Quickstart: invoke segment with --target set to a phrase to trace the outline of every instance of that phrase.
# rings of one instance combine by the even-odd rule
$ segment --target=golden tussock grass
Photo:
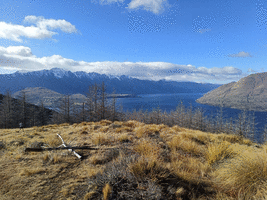
[[[174,173],[178,176],[190,182],[193,182],[197,180],[200,180],[206,177],[207,174],[211,172],[211,167],[206,163],[201,162],[199,159],[192,157],[187,157],[182,160],[177,160],[172,162],[171,164],[171,168]]]
[[[129,169],[135,176],[136,177],[140,179],[140,180],[146,178],[144,177],[148,177],[153,180],[166,177],[169,175],[169,171],[168,169],[163,162],[154,158],[149,158],[141,156],[136,162],[132,163],[129,165]]]
[[[154,135],[158,135],[157,134],[159,135],[160,127],[159,129],[158,125],[154,125],[154,124],[152,125],[145,125],[140,127],[136,127],[133,131],[135,132],[137,137],[141,138],[142,137]]]
[[[120,128],[116,128],[115,131],[117,133],[127,132],[131,132],[133,129],[129,127],[118,127]]]
[[[48,161],[49,159],[49,154],[47,153],[43,155],[43,161]]]
[[[22,170],[20,174],[20,176],[30,176],[36,174],[38,174],[46,172],[45,168],[38,168],[40,167],[33,169],[28,168],[27,170],[27,168]]]
[[[231,143],[226,141],[224,141],[220,143],[213,143],[209,145],[205,155],[206,157],[207,162],[211,165],[216,162],[222,160],[226,158],[233,158],[236,153],[232,150],[234,149],[230,148]]]
[[[134,146],[134,150],[141,155],[147,157],[156,157],[156,159],[159,155],[159,148],[153,141],[149,140],[148,140],[142,139],[144,140],[141,140],[138,144]]]
[[[131,138],[133,137],[129,136],[126,132],[125,134],[120,135],[118,138],[119,141],[123,143],[123,142],[127,142],[133,139]]]
[[[179,187],[179,189],[178,187],[175,193],[178,200],[180,198],[181,200],[181,195],[183,195],[185,191],[183,187]]]
[[[213,173],[214,181],[218,187],[220,187],[223,191],[236,197],[239,195],[243,195],[244,198],[251,198],[253,195],[257,199],[263,199],[263,195],[267,195],[267,183],[266,185],[267,177],[267,155],[263,152],[255,153],[248,151],[246,151],[234,159],[230,160],[222,165]]]
[[[84,195],[84,200],[90,200],[95,193],[95,191],[91,191],[91,192],[86,193],[85,197]]]
[[[123,122],[119,121],[114,121],[113,124],[119,125],[123,125]]]
[[[181,127],[177,125],[174,126],[170,128],[177,133],[177,132],[181,132],[186,130],[186,129]]]
[[[101,120],[99,123],[99,125],[103,126],[107,126],[113,123],[111,122],[113,121],[107,120]]]
[[[169,127],[165,125],[146,124],[133,120],[125,122],[103,120],[99,122],[84,122],[72,125],[66,124],[27,128],[24,132],[17,129],[0,129],[1,143],[5,145],[0,151],[0,189],[3,199],[90,199],[94,200],[101,199],[108,199],[114,195],[119,195],[115,192],[120,187],[115,187],[112,181],[121,180],[120,184],[124,184],[125,192],[130,196],[151,192],[150,199],[157,198],[152,196],[158,192],[162,192],[161,198],[172,199],[227,199],[231,200],[252,199],[264,199],[267,195],[267,155],[267,146],[263,145],[259,148],[254,147],[254,143],[250,140],[233,135],[221,134],[213,134],[184,128],[177,126]],[[63,143],[57,135],[59,133],[67,145],[72,141],[71,145],[76,146],[89,145],[94,147],[97,145],[99,149],[90,151],[77,149],[77,153],[82,155],[84,159],[80,160],[69,151],[35,152],[26,153],[22,149],[41,143],[47,147],[57,147]],[[115,170],[108,173],[110,177],[106,175],[102,185],[91,186],[88,181],[98,177],[111,167]],[[126,188],[136,179],[140,187]],[[208,187],[213,193],[205,192]],[[140,191],[133,194],[129,193],[135,190]],[[134,158],[131,162],[126,159]],[[197,197],[192,197],[195,192]],[[123,176],[119,177],[120,172]]]
[[[95,133],[92,135],[92,139],[91,139],[93,144],[96,145],[101,145],[108,144],[112,142],[114,142],[115,139],[113,139],[115,138],[104,133],[98,132],[100,133]]]
[[[231,142],[232,143],[242,143],[243,141],[243,140],[240,136],[236,135],[232,135],[228,134],[230,135],[223,133],[216,135],[218,137],[216,137],[218,140]]]
[[[191,153],[197,155],[204,155],[206,150],[206,147],[202,145],[200,145],[194,141],[191,140],[184,136],[185,135],[178,135],[173,137],[171,141],[167,143],[170,148],[173,149],[179,150],[180,149],[189,153]]]
[[[109,128],[109,126],[103,126],[100,128],[99,129],[100,132],[104,132],[104,133],[108,132]]]
[[[88,134],[89,128],[88,126],[83,126],[81,130],[80,129],[80,134]]]
[[[107,183],[104,187],[102,191],[103,191],[103,200],[108,200],[112,192],[112,187]]]
[[[142,124],[144,124],[135,120],[130,120],[125,122],[124,121],[123,126],[124,126],[128,127],[133,128],[140,126]]]

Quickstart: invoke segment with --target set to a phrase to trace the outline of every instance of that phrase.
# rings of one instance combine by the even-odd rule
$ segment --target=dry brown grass
[[[135,132],[137,137],[141,138],[142,137],[155,135],[159,135],[160,128],[156,125],[152,124],[154,125],[146,125],[138,127],[135,128],[134,131]]]
[[[94,200],[101,199],[108,199],[113,195],[122,195],[124,199],[128,199],[132,196],[141,199],[158,199],[162,198],[169,199],[227,199],[231,200],[252,199],[263,199],[267,197],[267,146],[263,145],[259,148],[255,148],[252,141],[234,135],[205,133],[200,131],[191,130],[177,126],[169,127],[165,125],[146,124],[132,120],[125,122],[103,120],[99,122],[84,122],[72,125],[66,124],[27,128],[22,131],[18,129],[0,130],[1,141],[0,158],[0,199],[90,199]],[[57,147],[63,143],[56,134],[60,134],[66,143],[75,146],[87,145],[100,147],[91,151],[83,150],[76,151],[84,157],[80,160],[67,150],[61,151],[25,153],[23,148],[38,145],[53,147]],[[90,185],[90,181],[98,177],[95,185]],[[115,185],[123,185],[125,192]],[[119,189],[120,193],[116,193]]]
[[[37,168],[33,169],[27,168],[29,169],[26,168],[25,170],[24,168],[20,174],[20,176],[25,176],[23,175],[28,176],[30,176],[36,174],[44,173],[46,171],[45,168]]]
[[[220,161],[227,158],[232,158],[237,154],[232,150],[234,149],[230,148],[231,143],[226,141],[224,141],[220,143],[213,143],[209,145],[206,154],[206,159],[208,163],[210,165],[218,161]]]
[[[143,156],[153,158],[151,157],[155,158],[158,158],[159,154],[159,148],[157,144],[151,140],[147,140],[143,139],[145,140],[141,140],[138,144],[134,146],[134,150],[138,153]]]
[[[108,200],[112,191],[112,188],[111,187],[108,183],[104,186],[103,191],[103,198],[104,200]]]
[[[235,197],[242,196],[247,199],[254,197],[257,199],[263,199],[263,196],[267,196],[267,183],[266,185],[267,177],[267,166],[266,168],[267,160],[267,154],[262,152],[258,153],[253,153],[249,151],[246,151],[241,154],[235,159],[230,160],[226,163],[222,164],[214,173],[214,181],[218,187],[220,187],[223,191],[232,195]]]
[[[122,134],[124,135],[120,135],[118,138],[119,141],[123,143],[123,142],[127,142],[131,140],[132,138],[127,134]]]
[[[191,140],[184,134],[180,134],[178,135],[173,137],[171,141],[167,143],[171,149],[179,150],[180,149],[186,152],[196,155],[201,155],[201,156],[205,154],[206,148],[205,146],[201,145],[200,145],[196,142]]]

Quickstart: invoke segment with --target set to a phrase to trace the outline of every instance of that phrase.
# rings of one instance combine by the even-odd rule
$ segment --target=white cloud
[[[77,61],[63,57],[59,55],[55,55],[46,57],[37,57],[33,55],[29,47],[19,46],[13,46],[5,48],[0,46],[0,71],[6,69],[14,69],[26,71],[34,71],[55,68],[62,68],[73,72],[77,71],[94,72],[102,74],[121,75],[125,75],[136,78],[146,80],[159,80],[163,79],[177,81],[213,82],[226,81],[228,82],[233,81],[238,81],[239,79],[245,77],[241,70],[230,66],[220,68],[216,67],[212,68],[200,67],[197,68],[191,65],[180,65],[171,63],[161,62],[113,62],[109,61],[101,62],[93,62]]]
[[[136,9],[143,8],[145,10],[150,11],[156,14],[158,14],[162,12],[167,3],[167,0],[132,0],[128,5],[128,7],[126,8],[132,9]]]
[[[45,18],[40,16],[41,17],[31,16],[26,16],[24,20],[24,22],[26,22],[36,24],[36,26],[43,30],[52,29],[59,29],[63,31],[68,33],[72,33],[77,32],[77,31],[74,25],[71,24],[71,23],[64,20],[46,19]]]
[[[241,51],[243,52],[240,52],[236,54],[231,54],[227,56],[231,57],[244,57],[242,58],[247,57],[252,57],[252,55],[247,52]]]
[[[24,21],[35,25],[27,26],[17,25],[9,23],[4,22],[0,22],[0,38],[12,40],[18,42],[22,42],[22,41],[21,37],[32,38],[37,39],[52,38],[52,36],[58,34],[57,32],[52,31],[50,30],[59,29],[68,33],[72,33],[77,32],[75,26],[71,24],[71,23],[64,20],[45,19],[42,17],[30,16],[26,16],[24,20]]]

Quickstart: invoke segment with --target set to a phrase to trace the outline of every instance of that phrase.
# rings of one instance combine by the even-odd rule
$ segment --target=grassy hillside
[[[86,122],[70,125],[66,124],[27,128],[23,130],[15,129],[0,129],[0,198],[5,200],[14,199],[106,199],[213,199],[263,199],[267,197],[267,161],[266,146],[256,147],[250,140],[233,135],[204,133],[200,131],[182,128],[177,126],[169,127],[165,125],[145,124],[137,121],[115,122],[104,120],[100,122]],[[99,148],[98,150],[76,150],[82,157],[81,161],[68,150],[48,152],[24,152],[25,147],[37,147],[42,145],[49,147],[58,147],[62,142],[56,134],[60,134],[67,144],[71,142],[72,146],[80,146],[87,145]]]

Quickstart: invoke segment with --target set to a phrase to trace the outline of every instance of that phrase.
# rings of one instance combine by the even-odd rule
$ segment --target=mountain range
[[[114,88],[117,94],[131,94],[135,95],[140,94],[148,94],[171,93],[205,93],[222,85],[217,84],[186,82],[169,81],[163,80],[157,81],[145,80],[141,80],[124,75],[120,76],[107,75],[95,73],[88,73],[80,71],[76,72],[67,71],[59,68],[52,68],[54,69],[29,72],[18,71],[12,74],[4,74],[0,75],[0,93],[5,93],[7,89],[12,93],[22,90],[28,87],[43,87],[52,90],[61,94],[81,94],[86,95],[88,91],[89,86],[95,84],[100,84],[104,82],[106,86],[106,93],[111,94]]]
[[[262,73],[252,74],[246,77],[241,79],[237,82],[232,82],[221,86],[209,92],[202,97],[196,100],[198,103],[211,105],[216,106],[220,106],[233,108],[240,109],[245,109],[257,111],[267,111],[267,73]]]

